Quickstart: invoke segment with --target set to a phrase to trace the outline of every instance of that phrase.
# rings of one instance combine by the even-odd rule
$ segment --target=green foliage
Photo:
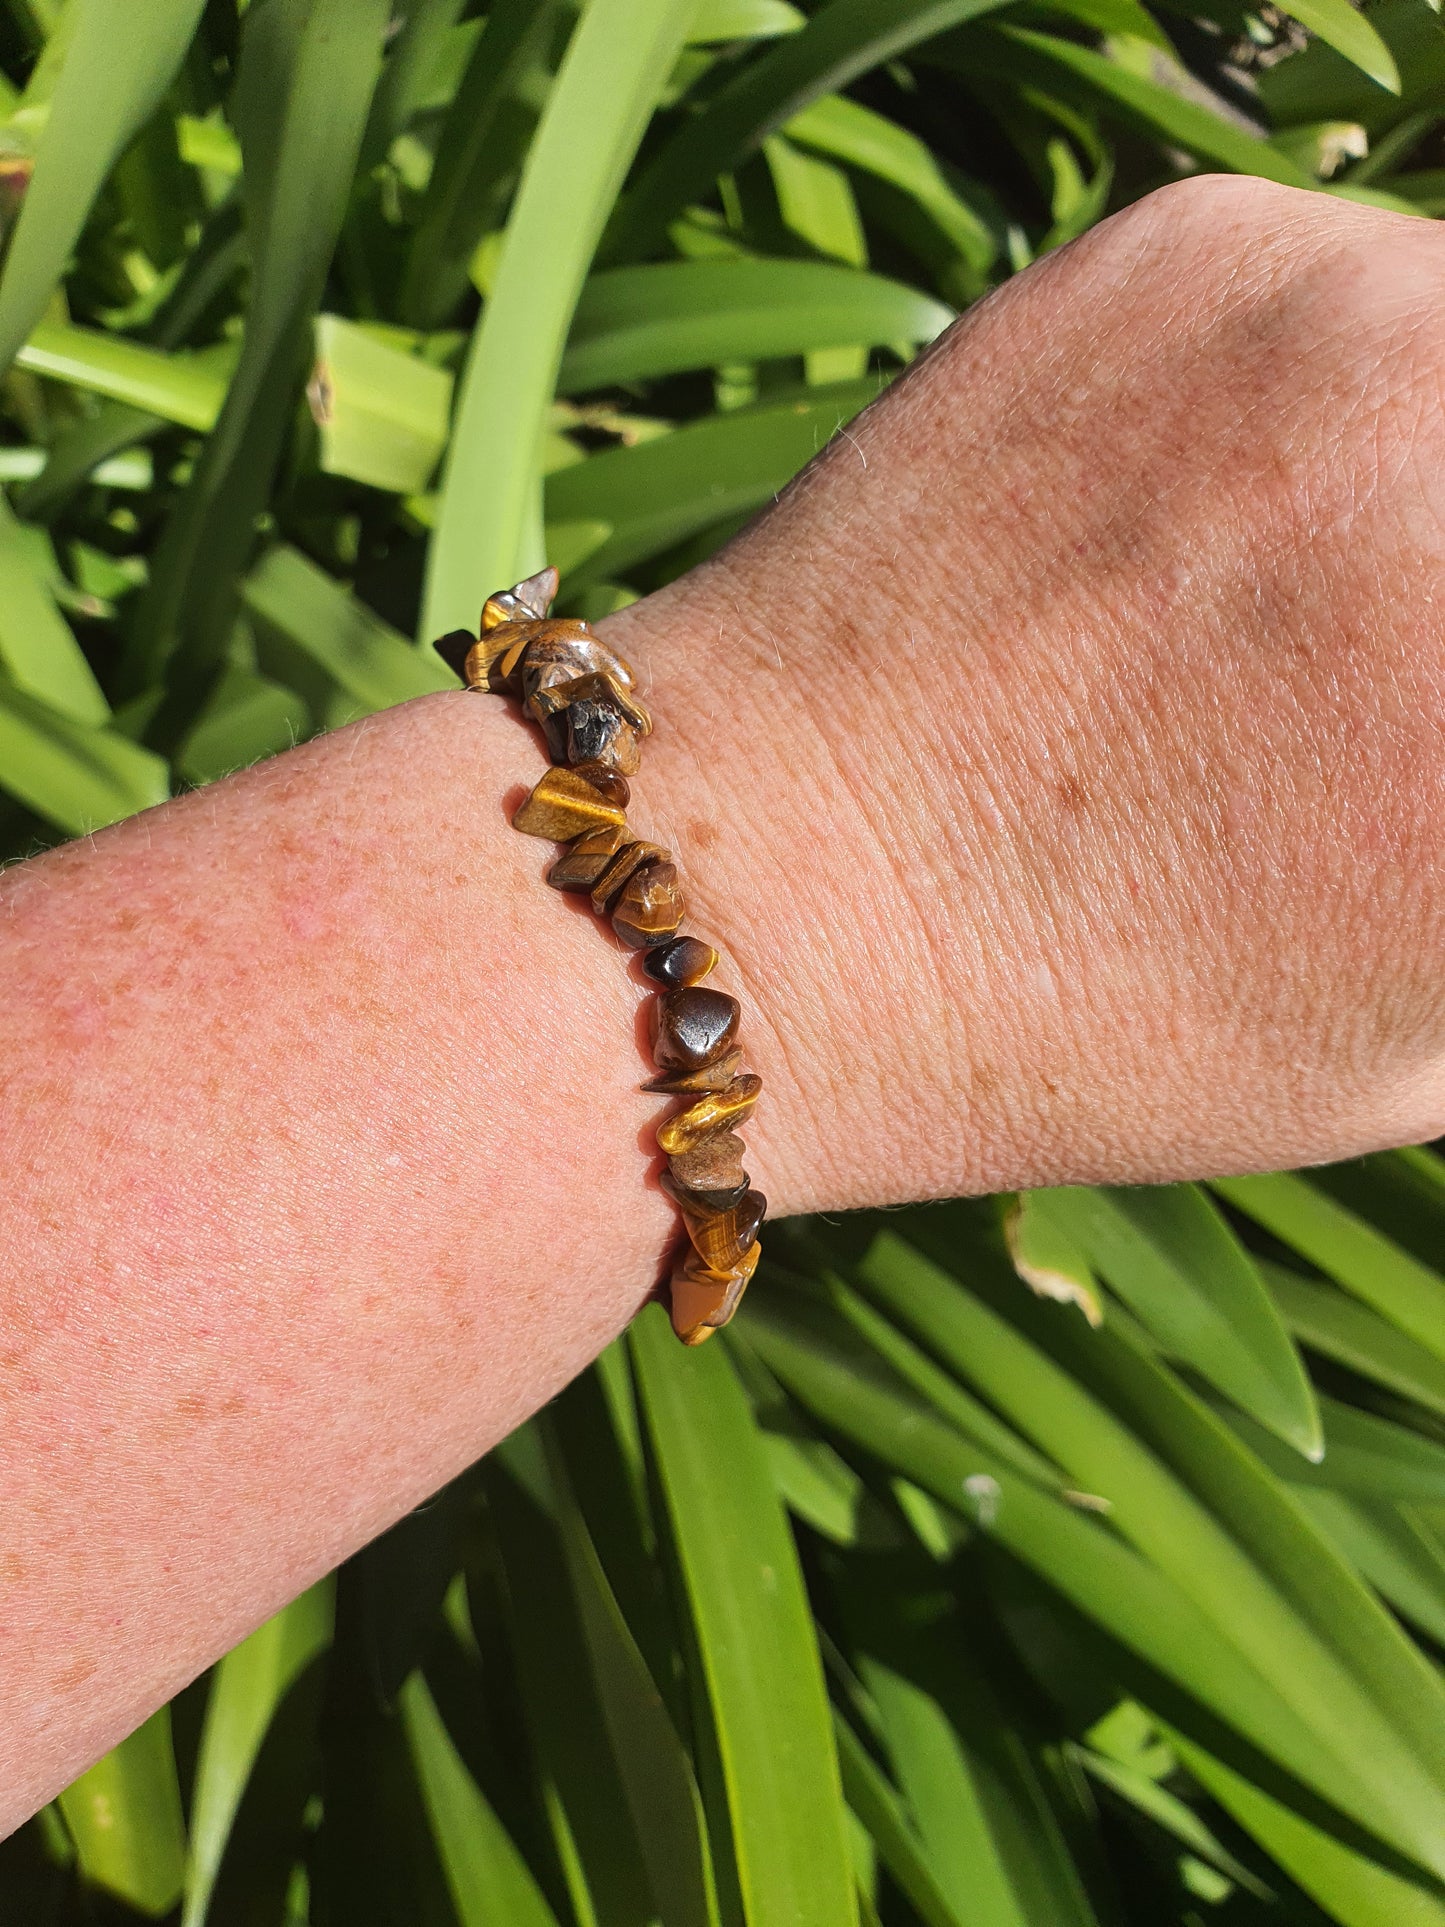
[[[761,1277],[727,1337],[685,1355],[653,1311],[563,1397],[442,1497],[278,1616],[88,1773],[0,1854],[0,1916],[31,1921],[416,1922],[465,1927],[1203,1927],[1445,1927],[1445,1161],[1417,1150],[1317,1172],[1157,1190],[1073,1191],[771,1230]],[[510,0],[6,0],[0,11],[0,352],[0,833],[11,856],[87,830],[448,680],[422,643],[546,553],[564,569],[563,607],[593,611],[658,586],[719,544],[964,306],[1120,204],[1190,169],[1221,166],[1434,215],[1445,211],[1445,28],[1427,0],[1307,0],[1282,14],[1196,0]]]

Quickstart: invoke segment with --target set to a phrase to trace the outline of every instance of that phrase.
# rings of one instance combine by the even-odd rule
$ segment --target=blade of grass
[[[580,299],[558,381],[559,393],[570,394],[729,362],[759,360],[854,343],[928,342],[952,321],[954,311],[906,284],[824,262],[741,259],[660,263],[605,271],[590,278]]]
[[[162,1708],[59,1796],[59,1804],[85,1878],[148,1917],[157,1918],[169,1912],[181,1896],[186,1864],[186,1835],[171,1735],[170,1708]]]
[[[1034,1195],[1034,1205],[1080,1245],[1110,1285],[1166,1349],[1305,1456],[1317,1459],[1322,1448],[1319,1419],[1311,1387],[1286,1329],[1251,1258],[1207,1196],[1195,1185],[1150,1187],[1070,1187]]]
[[[124,149],[158,104],[182,60],[202,13],[204,0],[149,0],[139,9],[126,0],[79,0],[69,27],[64,59],[41,135],[34,170],[0,275],[0,369],[8,367],[44,312],[100,190]]]
[[[732,169],[758,149],[765,138],[813,102],[929,38],[991,9],[1000,0],[829,0],[800,32],[782,41],[764,57],[743,67],[700,113],[687,120],[661,146],[623,202],[608,233],[607,259],[614,260],[652,251],[670,219],[690,201],[707,196],[717,176]]]
[[[110,718],[110,708],[84,654],[57,607],[45,575],[37,567],[32,538],[42,544],[54,570],[46,536],[21,526],[0,494],[0,661],[20,688],[81,725],[102,725]]]
[[[378,338],[376,334],[338,315],[320,314],[315,322],[315,359],[308,395],[319,432],[321,470],[400,494],[418,493],[426,488],[446,441],[453,378],[445,371]]]
[[[437,525],[430,547],[422,622],[423,639],[475,620],[486,593],[535,567],[537,558],[525,550],[530,530],[539,525],[539,450],[572,315],[605,221],[686,33],[693,0],[587,0],[529,152],[494,279],[462,376]]]
[[[1445,1419],[1445,1362],[1359,1301],[1333,1285],[1310,1280],[1281,1265],[1264,1261],[1261,1267],[1268,1289],[1297,1340],[1317,1353],[1421,1405]]]
[[[83,724],[29,695],[0,674],[0,787],[70,835],[83,835],[167,799],[170,789],[165,761],[113,730]]]
[[[1303,188],[1316,188],[1319,182],[1277,149],[1203,106],[1081,44],[1010,25],[994,30],[998,41],[1036,57],[1040,79],[1056,84],[1062,75],[1071,78],[1086,96],[1105,103],[1129,123],[1152,135],[1233,172],[1254,175]],[[1009,54],[1001,54],[1002,70],[1017,82],[1031,77],[1029,69]],[[967,63],[968,53],[949,57]]]
[[[171,695],[155,726],[156,738],[174,740],[193,719],[230,633],[239,585],[303,372],[310,326],[343,217],[390,14],[389,0],[269,0],[246,13],[234,101],[246,164],[244,179],[253,271],[242,351],[220,417],[158,549],[127,666],[131,689],[149,687],[172,656]]]
[[[681,1565],[716,1727],[748,1927],[845,1927],[857,1917],[836,1754],[812,1619],[793,1541],[745,1395],[720,1345],[687,1352],[676,1345],[665,1314],[654,1305],[634,1324],[630,1341],[641,1397]]]
[[[227,343],[195,354],[169,353],[70,324],[42,322],[16,355],[18,366],[89,392],[100,394],[184,427],[206,432],[214,426],[226,393],[226,383],[236,359],[234,345]]]
[[[878,395],[879,383],[867,380],[702,420],[656,440],[605,451],[550,475],[546,484],[547,523],[594,520],[610,524],[612,532],[568,581],[568,588],[612,576],[729,517],[764,505],[823,447],[837,429]]]
[[[1070,1312],[1027,1299],[1019,1303],[1020,1321],[1038,1328],[1047,1317],[1058,1334],[1054,1360],[893,1234],[881,1235],[858,1270],[876,1301],[914,1331],[1061,1462],[1086,1489],[1109,1499],[1111,1523],[1177,1583],[1263,1677],[1275,1680],[1324,1750],[1370,1789],[1376,1831],[1398,1824],[1396,1839],[1423,1864],[1445,1868],[1445,1723],[1430,1704],[1445,1706],[1445,1693],[1366,1590],[1271,1483],[1161,1368],[1107,1325],[1093,1332]]]
[[[1214,1180],[1211,1187],[1228,1202],[1260,1224],[1437,1356],[1445,1360],[1445,1277],[1417,1261],[1372,1226],[1295,1174],[1281,1174]]]
[[[291,1686],[331,1638],[333,1611],[332,1585],[328,1579],[307,1591],[235,1648],[216,1667],[207,1703],[191,1803],[190,1851],[181,1927],[203,1927],[234,1820],[268,1727]]]
[[[415,1672],[402,1687],[399,1707],[433,1835],[461,1927],[557,1927],[557,1920],[526,1864],[460,1758],[421,1674]]]

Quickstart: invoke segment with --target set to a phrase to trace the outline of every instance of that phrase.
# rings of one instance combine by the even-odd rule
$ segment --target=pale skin
[[[631,817],[678,854],[698,931],[719,941],[765,1098],[747,1129],[751,1171],[777,1214],[1064,1181],[1158,1180],[1322,1161],[1445,1130],[1445,379],[1438,347],[1445,236],[1430,224],[1256,183],[1198,180],[1153,196],[977,309],[721,557],[608,624],[658,715]],[[505,812],[542,768],[532,733],[495,699],[458,692],[420,700],[7,873],[0,930],[5,1162],[0,1329],[5,1544],[0,1553],[0,1827],[17,1823],[259,1621],[493,1444],[594,1357],[656,1285],[676,1220],[653,1180],[639,975],[598,924],[542,884],[549,848],[511,832]]]

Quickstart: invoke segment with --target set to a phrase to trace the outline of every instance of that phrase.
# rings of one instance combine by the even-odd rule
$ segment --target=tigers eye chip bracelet
[[[688,1100],[656,1130],[657,1143],[668,1162],[661,1184],[680,1212],[690,1246],[671,1274],[672,1327],[685,1345],[700,1344],[730,1320],[757,1265],[766,1202],[743,1169],[744,1145],[736,1130],[757,1103],[762,1080],[741,1068],[742,1053],[735,1043],[741,1009],[735,997],[704,984],[720,959],[712,945],[679,931],[686,911],[676,868],[667,849],[631,835],[625,817],[643,740],[653,728],[630,666],[582,621],[548,618],[559,577],[551,567],[485,600],[478,635],[454,630],[433,646],[470,687],[512,697],[542,730],[552,765],[511,819],[516,830],[566,845],[547,873],[554,888],[588,896],[624,945],[643,952],[643,971],[658,987],[650,1011],[655,1076],[641,1088]]]

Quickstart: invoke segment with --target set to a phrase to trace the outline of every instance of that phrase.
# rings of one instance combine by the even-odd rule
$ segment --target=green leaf
[[[1312,1487],[1301,1491],[1299,1499],[1312,1518],[1371,1585],[1400,1613],[1441,1645],[1445,1645],[1445,1554],[1402,1508]]]
[[[262,654],[268,637],[309,659],[350,699],[357,714],[369,713],[441,688],[456,688],[456,680],[436,656],[418,650],[353,597],[341,585],[296,550],[281,543],[268,551],[244,582],[243,605],[262,630]]]
[[[1410,1256],[1379,1231],[1295,1174],[1216,1179],[1211,1188],[1385,1317],[1436,1356],[1445,1360],[1445,1277]]]
[[[704,0],[694,12],[687,36],[689,46],[776,37],[801,30],[807,18],[787,0]]]
[[[6,676],[0,676],[0,787],[71,835],[83,835],[167,799],[170,791],[165,761],[111,729],[81,723],[24,692]]]
[[[186,1864],[186,1836],[171,1736],[170,1708],[165,1706],[59,1795],[59,1803],[85,1878],[147,1916],[155,1919],[169,1912],[181,1896]]]
[[[771,134],[821,96],[837,92],[861,74],[892,59],[918,43],[991,9],[1001,0],[830,0],[807,24],[760,59],[742,67],[733,79],[661,146],[623,202],[607,237],[609,258],[647,251],[679,209],[710,191],[716,176],[737,166]]]
[[[867,244],[858,210],[846,173],[827,159],[797,147],[779,133],[765,139],[761,149],[769,171],[783,224],[792,234],[819,253],[860,270],[867,268]]]
[[[1024,1302],[1019,1308],[1059,1329],[1059,1347],[1099,1373],[1111,1407],[898,1238],[886,1233],[873,1243],[858,1273],[876,1299],[926,1341],[1067,1469],[1085,1490],[1108,1500],[1110,1522],[1182,1590],[1314,1731],[1319,1749],[1366,1789],[1371,1822],[1426,1865],[1445,1867],[1445,1692],[1344,1565],[1230,1444],[1226,1434],[1147,1358],[1105,1328],[1093,1333],[1070,1313]],[[1127,1428],[1130,1420],[1170,1454],[1166,1463]]]
[[[795,143],[826,154],[884,182],[914,202],[976,275],[983,275],[993,264],[997,247],[986,224],[951,186],[938,160],[923,141],[888,118],[843,95],[835,94],[818,99],[786,122],[786,133]]]
[[[311,717],[306,705],[293,689],[228,663],[194,726],[176,749],[176,772],[190,784],[204,785],[294,746],[311,732]]]
[[[229,342],[194,354],[167,353],[107,334],[68,324],[45,322],[37,326],[16,357],[19,366],[85,391],[99,394],[178,425],[204,432],[213,428],[225,396],[227,379],[235,363],[235,349]]]
[[[1137,1768],[1079,1746],[1074,1753],[1091,1778],[1122,1799],[1232,1881],[1258,1897],[1269,1899],[1269,1890],[1224,1847],[1192,1806]]]
[[[1187,1768],[1222,1807],[1272,1855],[1303,1890],[1321,1903],[1342,1927],[1445,1927],[1445,1900],[1356,1851],[1183,1736],[1170,1735]]]
[[[529,152],[495,275],[461,381],[436,530],[430,547],[422,626],[424,640],[474,620],[487,593],[537,564],[539,452],[569,327],[602,227],[689,25],[693,0],[587,0]]]
[[[623,1617],[579,1507],[564,1460],[550,1426],[543,1426],[556,1501],[556,1519],[573,1599],[620,1778],[659,1913],[669,1927],[715,1927],[717,1908],[703,1807],[690,1761],[636,1642]]]
[[[998,41],[1010,43],[1035,55],[1046,71],[1070,76],[1096,98],[1102,97],[1130,123],[1201,158],[1234,172],[1259,176],[1294,186],[1312,188],[1319,184],[1305,171],[1277,149],[1200,104],[1122,66],[1102,54],[1074,42],[1016,27],[1001,27],[995,30]]]
[[[834,1724],[844,1790],[849,1806],[867,1829],[885,1866],[927,1927],[973,1927],[969,1911],[956,1912],[932,1868],[901,1797],[845,1719],[835,1711]]]
[[[1309,1280],[1281,1265],[1265,1262],[1260,1267],[1272,1297],[1297,1340],[1312,1350],[1426,1407],[1445,1419],[1445,1362],[1368,1308],[1333,1285]]]
[[[219,418],[157,552],[127,669],[134,689],[148,687],[178,650],[168,721],[185,714],[185,696],[203,694],[230,636],[239,584],[304,370],[310,327],[344,213],[390,14],[389,0],[258,0],[245,14],[234,107],[246,163],[244,180],[253,269],[243,348]]]
[[[61,70],[40,139],[35,166],[0,276],[0,369],[7,368],[40,319],[78,239],[87,216],[116,160],[159,102],[181,62],[203,9],[204,0],[148,0],[139,8],[127,0],[76,0]]]
[[[570,394],[724,363],[793,355],[831,346],[931,340],[953,320],[953,310],[901,282],[823,262],[742,259],[684,261],[615,269],[591,277],[582,294],[558,380],[559,392]]]
[[[889,1373],[861,1371],[854,1352],[812,1312],[766,1297],[749,1312],[749,1338],[778,1377],[823,1423],[913,1480],[999,1542],[1129,1650],[1207,1710],[1203,1723],[1222,1722],[1346,1813],[1384,1830],[1390,1819],[1362,1790],[1352,1769],[1324,1750],[1299,1711],[1198,1607],[1186,1591],[1095,1520],[1020,1476],[1002,1460],[962,1436]]]
[[[308,1590],[247,1638],[216,1666],[208,1698],[191,1803],[191,1836],[182,1927],[202,1927],[240,1802],[272,1718],[294,1682],[331,1639],[333,1611],[332,1586],[329,1579]]]
[[[492,5],[440,131],[435,162],[420,203],[396,306],[402,317],[420,327],[437,326],[448,317],[468,288],[468,268],[479,242],[500,214],[499,187],[520,158],[518,146],[532,130],[531,116],[517,110],[514,98],[540,67],[558,13],[554,0],[502,0]]]
[[[664,1313],[653,1305],[633,1325],[630,1346],[691,1613],[715,1728],[733,1833],[740,1887],[749,1927],[845,1927],[857,1918],[836,1755],[812,1620],[791,1536],[745,1396],[720,1345],[687,1351],[677,1346]]]
[[[1205,1193],[1192,1184],[1163,1187],[1066,1188],[1034,1195],[1037,1209],[1079,1245],[1109,1284],[1166,1349],[1309,1458],[1320,1456],[1320,1426],[1312,1390],[1288,1333],[1252,1260]]]
[[[799,398],[707,418],[654,441],[606,451],[546,478],[547,522],[593,519],[611,524],[612,536],[590,556],[579,580],[604,579],[720,521],[766,504],[845,422],[878,395],[878,383],[867,381],[813,391]]]
[[[21,689],[83,726],[105,724],[111,711],[83,652],[57,607],[49,579],[58,572],[46,538],[40,531],[20,525],[0,495],[0,663]],[[38,556],[34,543],[39,542],[44,556]]]
[[[523,1859],[458,1754],[420,1672],[412,1674],[400,1690],[399,1707],[434,1838],[461,1927],[557,1927],[556,1918]]]
[[[1287,10],[1317,40],[1331,47],[1378,85],[1397,95],[1402,91],[1399,71],[1391,51],[1367,16],[1344,0],[1290,0]]]
[[[449,374],[338,315],[320,314],[315,323],[315,361],[308,395],[318,429],[322,470],[402,495],[424,491],[447,440],[453,381]]]
[[[1319,38],[1259,73],[1259,94],[1276,127],[1329,120],[1361,121],[1374,139],[1393,127],[1412,109],[1438,108],[1445,79],[1445,27],[1428,0],[1383,0],[1355,19],[1366,22],[1388,49],[1400,82],[1398,94],[1369,75]]]

